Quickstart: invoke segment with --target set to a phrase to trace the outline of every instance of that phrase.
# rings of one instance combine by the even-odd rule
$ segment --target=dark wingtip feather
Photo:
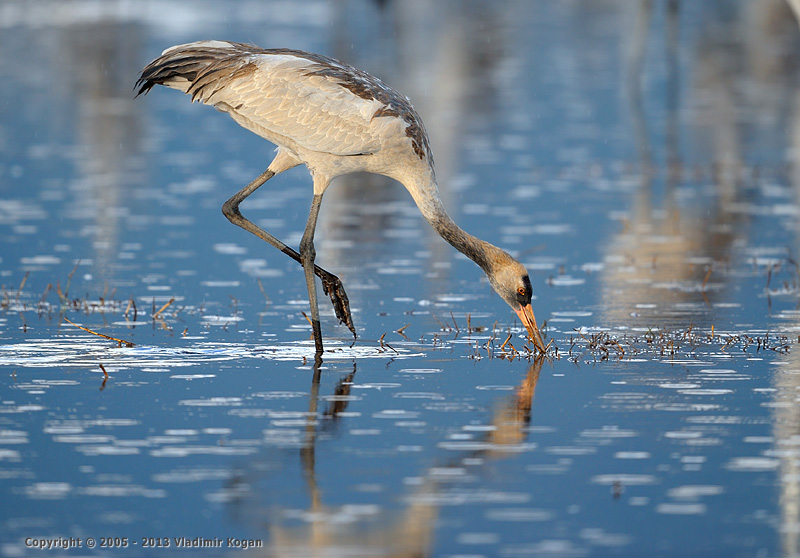
[[[138,97],[143,94],[147,94],[152,88],[155,84],[153,81],[147,80],[143,77],[140,77],[135,83],[133,88],[134,90],[138,89],[134,97],[134,99]]]
[[[158,80],[159,58],[153,61],[144,68],[143,68],[139,77],[135,83],[133,88],[138,90],[134,98],[136,98],[142,94],[146,94],[156,85],[160,83]]]
[[[135,97],[147,93],[156,85],[162,85],[174,78],[181,77],[191,82],[195,80],[199,72],[203,71],[214,59],[204,54],[202,50],[196,49],[192,51],[179,50],[163,55],[155,59],[142,70],[139,78],[133,87],[138,90]]]

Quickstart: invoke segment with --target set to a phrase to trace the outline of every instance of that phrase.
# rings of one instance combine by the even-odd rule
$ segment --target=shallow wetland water
[[[787,3],[782,1],[348,2],[11,2],[0,4],[0,468],[0,556],[30,556],[37,544],[81,541],[81,548],[51,550],[47,556],[224,555],[248,551],[263,556],[587,557],[592,556],[797,556],[800,552],[800,271],[798,263],[800,96],[800,28]],[[445,205],[463,228],[514,253],[531,271],[536,315],[552,345],[548,359],[533,359],[519,323],[474,266],[435,235],[400,185],[377,176],[342,177],[326,193],[317,234],[318,263],[343,278],[360,338],[356,342],[321,301],[327,352],[315,368],[302,271],[294,262],[225,221],[221,203],[266,168],[273,148],[223,115],[164,88],[134,100],[132,88],[141,67],[170,45],[211,37],[326,53],[370,71],[409,95],[428,127]],[[241,206],[244,214],[291,245],[299,243],[311,197],[309,173],[300,167],[271,180]],[[77,327],[130,342],[125,346]]]

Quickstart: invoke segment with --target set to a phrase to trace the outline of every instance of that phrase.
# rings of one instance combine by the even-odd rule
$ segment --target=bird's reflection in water
[[[533,398],[544,358],[538,358],[531,365],[525,378],[517,388],[512,398],[499,402],[492,416],[492,429],[488,431],[489,456],[494,457],[496,453],[504,454],[503,449],[508,446],[517,445],[523,442],[527,435],[527,427],[530,423]]]
[[[317,445],[331,438],[325,436],[339,421],[346,420],[350,392],[356,373],[356,366],[338,382],[327,407],[320,412],[320,382],[322,375],[322,360],[316,359],[314,366],[303,443],[299,450],[302,473],[308,504],[301,514],[296,513],[298,494],[293,494],[289,505],[274,501],[275,492],[253,488],[267,471],[269,485],[284,485],[293,472],[284,468],[275,469],[272,463],[250,463],[233,480],[228,492],[238,495],[231,501],[235,517],[253,527],[254,520],[266,517],[265,547],[257,551],[266,556],[338,556],[376,556],[417,557],[430,555],[432,548],[440,504],[448,501],[447,490],[453,488],[452,479],[440,472],[449,467],[475,467],[474,476],[484,474],[487,469],[480,466],[487,461],[517,455],[516,449],[525,440],[531,419],[532,402],[544,359],[540,358],[532,362],[525,376],[512,395],[498,400],[483,440],[465,444],[463,451],[449,451],[447,461],[430,467],[405,486],[406,493],[396,499],[404,504],[403,509],[381,510],[371,507],[368,520],[342,520],[360,507],[361,495],[336,492],[336,505],[325,505],[323,491],[316,482],[320,464],[317,457]],[[288,515],[301,518],[302,522],[289,525]]]
[[[319,392],[322,368],[322,359],[317,355],[313,368],[313,376],[309,400],[309,407],[305,432],[305,444],[300,448],[300,453],[304,476],[310,496],[312,514],[322,511],[320,492],[316,479],[316,445],[319,422],[318,411]],[[329,407],[323,412],[322,417],[330,420],[325,422],[326,426],[334,423],[347,408],[349,401],[347,397],[350,393],[352,384],[356,371],[356,365],[354,361],[353,371],[338,382],[334,391],[334,397],[331,401]]]

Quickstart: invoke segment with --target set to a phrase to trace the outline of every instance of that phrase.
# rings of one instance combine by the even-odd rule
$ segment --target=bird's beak
[[[515,311],[526,328],[528,332],[529,339],[534,345],[538,351],[545,354],[546,350],[540,331],[538,327],[533,313],[531,304],[521,305]]]

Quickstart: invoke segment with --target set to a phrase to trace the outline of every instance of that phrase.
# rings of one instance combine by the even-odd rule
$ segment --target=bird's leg
[[[243,216],[239,209],[239,204],[275,174],[274,172],[268,169],[249,184],[226,201],[222,207],[222,211],[229,221],[264,240],[302,265],[302,260],[299,253]],[[320,277],[324,293],[329,295],[336,315],[340,323],[344,323],[356,338],[356,333],[349,306],[349,301],[342,283],[338,277],[318,266],[314,265],[313,269],[315,274]]]
[[[300,252],[301,262],[303,266],[308,290],[311,314],[312,329],[315,343],[316,352],[319,356],[323,351],[323,347],[316,290],[316,281],[314,271],[314,262],[316,255],[313,239],[322,198],[322,194],[315,193],[313,197],[306,228],[299,246]]]

